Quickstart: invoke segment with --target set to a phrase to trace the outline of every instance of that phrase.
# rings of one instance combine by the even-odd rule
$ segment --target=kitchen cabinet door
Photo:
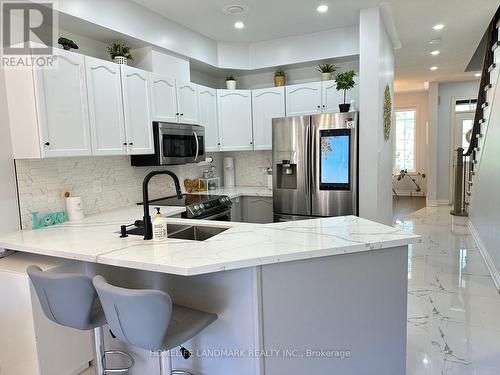
[[[149,154],[154,153],[151,115],[150,94],[150,73],[136,68],[122,65],[121,70],[125,127],[128,146],[128,154],[132,155]]]
[[[252,116],[251,91],[247,90],[217,90],[218,117],[219,121],[220,151],[232,151],[253,150],[252,129]]]
[[[61,50],[57,58],[57,67],[53,69],[34,69],[36,101],[42,153],[43,157],[82,156],[87,156],[91,154],[91,147],[86,83],[85,78],[85,61],[83,55]]]
[[[217,106],[217,90],[207,87],[199,86],[198,90],[199,102],[199,124],[205,128],[205,145],[206,151],[212,152],[215,151],[219,151],[219,136],[218,129]]]
[[[252,197],[248,196],[242,198],[242,205],[241,209],[242,221],[246,223],[250,223],[263,224],[273,223],[273,202],[272,198],[268,197]]]
[[[317,114],[321,113],[321,90],[321,82],[315,82],[311,83],[286,86],[286,116],[296,116]]]
[[[198,87],[195,83],[178,82],[177,85],[178,109],[179,113],[179,122],[186,124],[199,124],[198,103]]]
[[[151,74],[151,91],[152,113],[153,121],[164,122],[172,122],[177,123],[179,118],[177,99],[176,82],[174,78],[167,77],[156,74]]]
[[[277,87],[265,89],[252,90],[253,133],[254,143],[254,150],[272,150],[272,118],[281,117],[285,116],[285,87]]]
[[[123,107],[120,72],[120,66],[114,63],[86,56],[85,60],[90,124],[93,155],[123,155],[127,153],[125,134],[125,126],[123,116]]]
[[[343,101],[343,92],[337,91],[336,87],[336,83],[333,79],[328,81],[321,81],[322,89],[322,113],[326,113],[339,112],[339,106]]]

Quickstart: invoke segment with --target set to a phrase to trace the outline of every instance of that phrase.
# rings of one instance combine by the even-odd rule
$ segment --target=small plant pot
[[[236,80],[226,80],[226,86],[228,90],[235,90],[236,88]]]
[[[277,76],[275,77],[274,78],[274,83],[275,87],[278,87],[285,86],[285,84],[286,80],[284,76]]]
[[[114,58],[114,62],[117,64],[122,65],[127,65],[127,58],[126,58],[122,56],[117,56]]]
[[[321,73],[321,80],[323,81],[327,81],[332,79],[332,73],[328,72],[329,73]]]
[[[63,50],[70,51],[71,47],[70,49],[70,46],[66,45],[61,46],[63,47]]]
[[[339,104],[339,109],[341,113],[349,112],[350,108],[351,105],[349,104]]]

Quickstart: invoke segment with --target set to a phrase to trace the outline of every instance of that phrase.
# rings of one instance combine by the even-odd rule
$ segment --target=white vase
[[[114,62],[117,64],[123,65],[127,65],[127,58],[126,58],[122,56],[117,56],[114,58]]]
[[[228,90],[235,90],[236,88],[236,80],[226,80],[226,86]]]
[[[326,81],[331,80],[332,76],[332,73],[321,73],[321,79],[322,81]]]

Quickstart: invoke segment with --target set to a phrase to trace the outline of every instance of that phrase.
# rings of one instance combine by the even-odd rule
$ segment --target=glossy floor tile
[[[500,375],[500,297],[463,218],[454,218],[449,213],[449,206],[436,208],[425,208],[396,221],[396,226],[410,230],[423,236],[422,243],[410,247],[408,261],[408,314],[407,375]]]

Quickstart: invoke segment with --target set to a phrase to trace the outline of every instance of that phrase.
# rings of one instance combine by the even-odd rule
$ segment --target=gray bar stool
[[[158,290],[137,290],[121,288],[108,284],[102,276],[94,276],[93,283],[102,304],[109,326],[117,337],[133,346],[156,352],[160,351],[159,363],[161,375],[182,374],[192,374],[188,371],[172,369],[171,358],[171,349],[179,346],[201,332],[218,318],[216,314],[199,311],[173,304],[168,294]],[[185,348],[180,349],[185,358],[189,356]]]
[[[33,285],[44,313],[48,319],[60,325],[80,330],[94,330],[95,360],[95,369],[96,375],[102,375],[114,373],[126,373],[134,364],[133,358],[127,353],[120,350],[104,350],[103,325],[107,324],[105,316],[90,278],[82,274],[60,273],[51,273],[43,272],[39,267],[32,265],[27,268],[27,273]],[[115,354],[125,356],[130,362],[129,367],[110,369],[106,368],[106,356]]]

